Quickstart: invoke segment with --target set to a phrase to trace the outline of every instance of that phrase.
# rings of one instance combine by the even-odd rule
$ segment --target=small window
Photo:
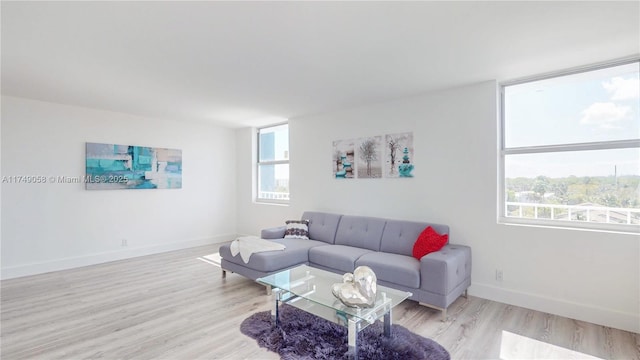
[[[640,228],[640,69],[638,60],[525,81],[502,84],[501,89],[502,144],[501,149],[501,220],[506,223],[517,223],[638,232]]]
[[[262,202],[285,203],[289,203],[289,135],[288,124],[282,124],[271,126],[258,129],[257,134],[258,151],[257,162],[257,201]]]

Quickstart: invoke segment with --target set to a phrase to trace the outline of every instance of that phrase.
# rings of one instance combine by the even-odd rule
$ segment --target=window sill
[[[558,220],[550,221],[538,219],[527,219],[507,217],[500,217],[498,220],[498,224],[513,226],[536,227],[568,230],[589,231],[630,235],[636,235],[640,234],[640,225],[611,224],[582,222],[576,221],[560,221]]]
[[[263,205],[270,205],[287,207],[290,205],[288,201],[279,201],[269,200],[257,199],[253,201],[254,204]]]

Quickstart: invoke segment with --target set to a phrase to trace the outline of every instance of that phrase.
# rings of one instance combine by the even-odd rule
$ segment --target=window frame
[[[256,146],[255,151],[256,161],[254,162],[255,178],[255,184],[254,188],[256,192],[253,200],[257,203],[283,205],[288,205],[290,202],[290,197],[287,197],[287,199],[273,199],[260,197],[260,166],[265,165],[280,165],[285,164],[290,166],[290,156],[285,160],[277,160],[261,161],[260,156],[260,134],[261,130],[280,126],[287,125],[287,131],[289,131],[289,122],[285,121],[255,128],[255,132]],[[290,144],[290,136],[288,132],[287,142]]]
[[[640,63],[640,57],[633,57],[593,65],[589,65],[512,80],[505,81],[498,84],[499,102],[499,132],[498,137],[499,143],[498,190],[497,205],[498,223],[509,225],[518,225],[559,228],[575,230],[583,230],[637,234],[640,233],[640,225],[601,223],[582,221],[521,218],[507,216],[505,166],[507,155],[551,153],[560,153],[560,152],[640,148],[640,139],[599,141],[578,143],[513,147],[509,148],[505,147],[505,127],[506,123],[505,114],[505,88],[510,86],[588,72],[635,63]]]

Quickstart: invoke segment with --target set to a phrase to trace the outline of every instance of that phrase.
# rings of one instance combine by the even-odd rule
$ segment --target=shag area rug
[[[242,333],[257,340],[258,345],[279,354],[283,360],[304,359],[347,359],[346,353],[348,349],[347,334],[347,328],[315,316],[291,306],[285,304],[280,307],[280,327],[275,327],[269,311],[255,313],[243,321],[240,328]],[[434,341],[418,335],[399,325],[392,325],[392,334],[390,338],[383,336],[383,324],[379,321],[360,332],[358,336],[358,359],[394,359],[403,360],[414,359],[447,360],[451,357],[445,348]]]

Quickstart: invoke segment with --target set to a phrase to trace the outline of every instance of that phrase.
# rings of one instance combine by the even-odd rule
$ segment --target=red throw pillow
[[[418,237],[414,244],[412,256],[419,260],[424,256],[432,252],[439,251],[448,241],[448,234],[441,235],[436,232],[431,226],[428,226]]]

